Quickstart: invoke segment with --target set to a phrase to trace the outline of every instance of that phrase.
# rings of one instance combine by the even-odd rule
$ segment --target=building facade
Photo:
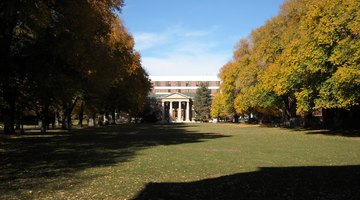
[[[220,79],[216,76],[150,76],[153,88],[151,92],[151,96],[158,96],[156,97],[168,95],[172,93],[180,93],[193,98],[195,95],[197,89],[202,81],[207,83],[212,95],[214,95],[219,89],[220,83]]]
[[[159,102],[161,102],[162,116],[162,122],[189,122],[193,121],[193,116],[195,116],[193,105],[193,100],[195,96],[196,91],[199,87],[201,82],[207,83],[209,89],[213,96],[219,89],[220,83],[220,79],[215,76],[150,76],[150,78],[153,88],[149,96],[158,99]]]

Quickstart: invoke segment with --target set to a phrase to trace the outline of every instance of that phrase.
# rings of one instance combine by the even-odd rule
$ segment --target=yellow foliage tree
[[[247,40],[241,39],[234,53],[233,60],[223,67],[220,77],[223,81],[221,86],[222,92],[221,96],[226,99],[230,99],[238,114],[254,111],[264,114],[278,115],[282,112],[283,117],[288,119],[298,114],[304,116],[311,116],[314,110],[322,108],[332,108],[349,109],[359,105],[360,97],[360,66],[359,62],[360,58],[360,13],[359,9],[360,4],[359,0],[321,0],[317,1],[305,0],[289,0],[283,4],[278,15],[266,22],[266,24],[253,31]],[[232,105],[225,101],[225,105]]]

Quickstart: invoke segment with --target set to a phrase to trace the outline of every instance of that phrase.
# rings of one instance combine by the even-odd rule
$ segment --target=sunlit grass
[[[137,196],[151,183],[180,182],[194,182],[236,174],[255,172],[264,167],[272,167],[279,168],[302,166],[360,166],[360,137],[332,136],[321,134],[312,134],[308,131],[299,131],[276,128],[267,128],[256,126],[246,126],[230,124],[182,124],[178,125],[155,125],[121,126],[97,129],[88,129],[54,133],[23,136],[0,136],[1,142],[0,153],[1,157],[0,178],[0,199],[126,199],[131,199]]]

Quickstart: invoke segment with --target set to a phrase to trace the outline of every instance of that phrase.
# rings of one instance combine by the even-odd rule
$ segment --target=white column
[[[169,115],[169,122],[172,122],[172,101],[170,101]]]
[[[178,110],[178,121],[181,122],[182,120],[181,115],[182,117],[181,106],[182,108],[181,101],[177,102],[179,103]]]
[[[165,122],[165,101],[162,101],[162,121]]]
[[[189,116],[190,118],[190,103],[188,100],[186,103],[186,121],[190,121]]]

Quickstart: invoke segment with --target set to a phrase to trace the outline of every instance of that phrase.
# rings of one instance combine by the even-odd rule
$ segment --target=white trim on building
[[[196,90],[198,89],[201,82],[206,82],[209,84],[208,89],[211,90],[211,95],[214,95],[219,89],[220,83],[220,79],[216,76],[149,76],[150,79],[153,85],[153,88],[151,94],[156,96],[163,95],[167,95],[175,92],[182,93],[192,97],[196,94]]]
[[[196,89],[200,87],[197,86],[187,86],[189,87],[185,86],[155,86],[155,89],[193,89],[197,90]],[[209,86],[208,89],[219,89],[219,86]]]
[[[150,80],[155,81],[220,81],[220,79],[216,76],[149,76]]]

